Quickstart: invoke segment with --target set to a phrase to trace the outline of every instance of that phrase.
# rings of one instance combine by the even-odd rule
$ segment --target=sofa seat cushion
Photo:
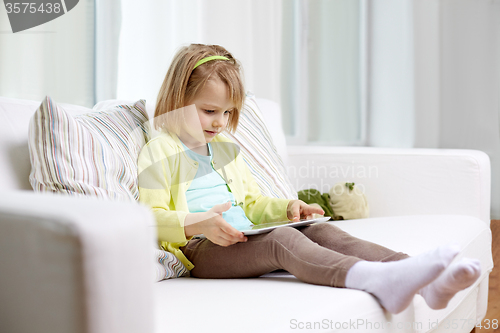
[[[165,281],[155,284],[156,312],[156,332],[177,331],[197,331],[196,327],[211,332],[292,332],[300,330],[317,331],[336,331],[383,332],[391,323],[393,332],[426,332],[437,321],[441,328],[445,325],[447,316],[454,312],[460,311],[464,313],[460,318],[476,320],[476,305],[480,283],[487,279],[493,265],[491,255],[491,233],[487,224],[475,217],[446,215],[413,216],[361,219],[329,222],[360,238],[375,242],[410,255],[416,255],[441,245],[454,242],[459,244],[462,250],[455,260],[465,257],[474,257],[481,261],[482,275],[474,285],[458,293],[444,310],[433,310],[427,307],[423,298],[417,295],[409,308],[397,315],[392,315],[382,309],[374,297],[363,291],[312,285],[301,282],[291,275],[271,273],[259,278],[249,279],[227,279],[221,280],[186,278]],[[190,319],[172,317],[169,313],[170,307],[182,307],[189,315]],[[405,330],[394,329],[405,325]]]

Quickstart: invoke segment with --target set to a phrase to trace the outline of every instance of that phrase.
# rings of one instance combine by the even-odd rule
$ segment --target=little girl
[[[245,95],[238,61],[221,46],[193,44],[182,48],[176,55],[166,75],[158,96],[154,124],[161,133],[146,144],[139,157],[139,180],[140,200],[152,208],[157,222],[159,242],[163,249],[172,253],[190,270],[190,275],[199,278],[234,278],[255,277],[282,268],[304,282],[334,287],[346,287],[365,291],[374,295],[385,309],[392,313],[400,313],[410,304],[415,294],[419,293],[432,309],[443,309],[457,292],[473,284],[481,273],[479,260],[466,259],[450,264],[459,251],[457,245],[442,246],[432,251],[413,257],[352,236],[331,224],[322,223],[300,228],[278,228],[271,232],[247,237],[238,229],[249,224],[311,217],[313,213],[324,214],[321,209],[310,206],[299,200],[280,199],[262,196],[260,190],[236,146],[220,134],[226,130],[235,132]],[[192,237],[204,233],[205,239]]]

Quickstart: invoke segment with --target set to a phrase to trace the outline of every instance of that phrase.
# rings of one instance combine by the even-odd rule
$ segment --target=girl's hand
[[[292,200],[288,203],[287,210],[287,216],[289,220],[294,221],[299,221],[300,218],[307,219],[311,219],[314,213],[319,214],[324,214],[323,209],[312,206],[307,204],[301,200]]]
[[[229,210],[231,207],[231,202],[227,202],[227,203],[216,205],[211,208],[207,213],[208,213],[209,218],[198,223],[198,228],[204,236],[215,244],[225,247],[239,242],[243,242],[247,241],[247,237],[242,232],[237,230],[223,219],[222,214],[225,211]]]

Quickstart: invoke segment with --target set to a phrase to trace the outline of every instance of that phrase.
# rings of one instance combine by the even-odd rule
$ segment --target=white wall
[[[491,214],[494,219],[500,219],[500,0],[378,0],[370,2],[370,32],[369,113],[369,144],[374,146],[432,148],[476,149],[486,152],[490,157],[492,168],[492,202]]]
[[[56,102],[71,103],[90,107],[94,105],[94,89],[95,85],[94,66],[94,0],[82,0],[70,11],[54,20],[33,28],[13,34],[4,4],[0,5],[0,96],[41,101],[47,95],[51,96]]]
[[[440,68],[441,80],[440,85],[441,97],[440,130],[439,145],[443,148],[461,148],[482,150],[489,155],[492,166],[492,218],[500,220],[500,136],[499,101],[500,91],[499,78],[500,54],[499,50],[500,18],[500,2],[488,0],[443,0],[441,8],[441,64]]]

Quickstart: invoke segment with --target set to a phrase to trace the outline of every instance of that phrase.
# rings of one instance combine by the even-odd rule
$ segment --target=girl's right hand
[[[231,207],[231,202],[226,202],[226,203],[213,206],[207,213],[209,219],[206,219],[197,223],[197,227],[201,233],[203,233],[207,239],[218,245],[225,247],[239,242],[243,242],[247,241],[247,237],[240,231],[236,229],[223,219],[222,214],[225,211],[229,210]]]

